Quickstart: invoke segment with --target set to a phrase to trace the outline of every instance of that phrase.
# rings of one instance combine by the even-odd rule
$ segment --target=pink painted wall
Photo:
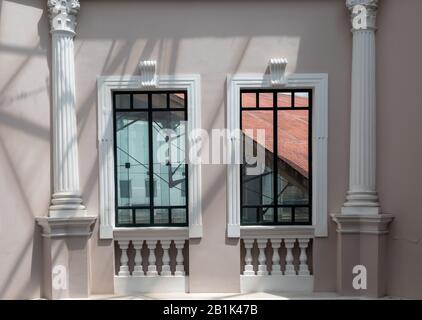
[[[82,2],[75,45],[80,172],[84,202],[91,214],[98,214],[98,163],[96,143],[96,76],[102,75],[136,74],[138,60],[157,59],[160,74],[185,73],[200,73],[202,81],[203,128],[225,128],[225,77],[231,73],[264,73],[271,57],[288,57],[288,72],[329,73],[329,181],[328,212],[338,212],[344,200],[348,178],[348,148],[351,54],[351,37],[348,14],[343,1],[333,0],[233,1],[134,1],[88,0]],[[33,218],[47,214],[50,190],[50,102],[49,95],[50,41],[44,1],[0,0],[0,152],[0,298],[39,297],[41,278],[41,240]],[[413,35],[420,26],[415,8],[422,7],[417,0],[392,1],[384,0],[381,4],[378,44],[379,107],[378,120],[378,181],[383,208],[397,216],[390,237],[389,294],[422,297],[421,286],[409,275],[417,275],[422,266],[420,245],[421,227],[417,201],[417,184],[422,178],[416,169],[422,155],[418,149],[417,114],[421,113],[417,99],[421,46]],[[226,170],[224,166],[203,166],[203,212],[204,236],[201,241],[191,241],[189,254],[191,291],[237,292],[239,288],[240,245],[225,238],[226,208]],[[329,238],[314,241],[313,265],[316,291],[336,291],[336,240],[335,225],[329,220]],[[98,240],[97,225],[91,243],[92,293],[110,293],[113,289],[113,246],[111,241]]]

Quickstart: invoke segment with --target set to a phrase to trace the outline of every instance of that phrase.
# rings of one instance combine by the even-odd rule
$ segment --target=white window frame
[[[113,110],[112,91],[150,91],[163,89],[168,90],[186,90],[188,102],[188,133],[201,128],[201,120],[200,75],[161,75],[158,79],[156,88],[143,88],[141,82],[141,76],[102,76],[97,78],[98,128],[99,173],[100,231],[100,239],[113,239],[113,233],[116,229],[115,224],[115,197],[113,137]],[[188,178],[189,188],[189,201],[188,205],[189,217],[189,238],[198,238],[202,237],[202,215],[201,192],[201,169],[199,164],[189,164]],[[188,143],[193,143],[189,138]]]
[[[328,74],[290,74],[287,78],[283,88],[304,88],[313,90],[312,123],[312,191],[312,226],[277,226],[277,229],[303,229],[303,233],[311,233],[316,237],[328,237],[327,186],[327,150],[328,128]],[[259,74],[239,74],[237,75],[229,75],[227,79],[227,123],[230,133],[240,129],[240,89],[265,89],[272,88],[270,76]],[[227,187],[228,192],[227,199],[227,236],[231,238],[237,238],[241,236],[240,217],[240,166],[235,164],[228,164]],[[240,155],[240,138],[233,135],[227,143],[231,148],[232,160],[236,154]],[[245,229],[255,228],[249,226]],[[263,226],[257,226],[258,230]]]

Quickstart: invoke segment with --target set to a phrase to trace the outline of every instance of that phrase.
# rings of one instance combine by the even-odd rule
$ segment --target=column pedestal
[[[346,4],[351,13],[353,40],[351,103],[350,152],[349,189],[346,196],[346,200],[341,210],[341,214],[333,214],[332,218],[337,224],[337,283],[339,293],[343,295],[358,295],[374,297],[380,297],[386,294],[386,253],[387,249],[386,238],[388,231],[388,226],[394,218],[391,214],[381,214],[376,185],[376,46],[375,35],[378,0],[346,0]]]

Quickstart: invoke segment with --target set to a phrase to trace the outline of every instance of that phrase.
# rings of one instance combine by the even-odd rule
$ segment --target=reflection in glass
[[[184,112],[180,111],[174,111],[172,112],[157,112],[153,114],[153,130],[152,134],[153,148],[153,172],[156,179],[157,187],[157,193],[154,198],[154,205],[159,206],[177,206],[186,204],[186,182],[185,149],[186,127],[184,120]]]
[[[180,108],[184,108],[185,106],[185,94],[183,93],[172,93],[169,95],[170,107],[171,109]]]
[[[117,201],[119,206],[144,205],[149,205],[149,197],[146,190],[144,181],[148,178],[148,116],[146,112],[134,112],[130,113],[116,113],[116,139],[117,181],[117,195],[118,193]]]
[[[261,111],[255,110],[253,111],[242,111],[242,125],[244,153],[244,165],[242,165],[242,187],[243,205],[267,205],[274,203],[274,186],[273,157],[272,153],[273,147],[273,111]],[[264,130],[264,141],[258,141],[258,130]],[[257,160],[258,154],[262,157],[262,163]],[[261,168],[260,163],[263,170],[258,170]],[[252,170],[254,167],[256,170]]]
[[[288,108],[292,107],[292,93],[290,92],[279,92],[277,95],[277,103],[279,108]]]
[[[309,144],[309,110],[297,110],[291,109],[287,110],[278,111],[278,203],[286,205],[307,205],[309,202]]]
[[[153,93],[152,96],[152,108],[167,108],[167,94],[159,93]]]
[[[182,208],[173,208],[171,211],[172,221],[170,222],[177,224],[184,224],[187,222],[186,219],[186,209]]]
[[[116,94],[115,97],[115,101],[116,109],[129,109],[130,107],[130,94]]]
[[[118,212],[118,224],[132,224],[132,210],[130,209],[119,209]]]
[[[273,93],[271,92],[266,92],[262,93],[259,93],[259,107],[262,108],[272,108],[273,106]]]
[[[242,104],[242,108],[255,108],[257,107],[256,100],[256,93],[243,93],[241,94]]]
[[[148,94],[134,94],[133,97],[133,105],[134,109],[144,109],[148,108]]]
[[[309,93],[307,92],[295,92],[294,95],[294,103],[295,107],[309,107]]]

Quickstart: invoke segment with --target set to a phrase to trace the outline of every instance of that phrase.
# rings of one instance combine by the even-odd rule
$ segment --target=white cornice
[[[337,232],[344,234],[372,234],[379,235],[386,234],[390,231],[388,230],[389,225],[394,219],[393,215],[389,214],[347,214],[331,214],[333,221],[337,223]]]
[[[85,216],[83,217],[60,218],[52,217],[42,217],[36,218],[39,225],[43,228],[42,235],[44,237],[54,238],[55,237],[81,236],[85,236],[89,237],[92,233],[92,227],[95,222],[97,218],[96,216]]]

